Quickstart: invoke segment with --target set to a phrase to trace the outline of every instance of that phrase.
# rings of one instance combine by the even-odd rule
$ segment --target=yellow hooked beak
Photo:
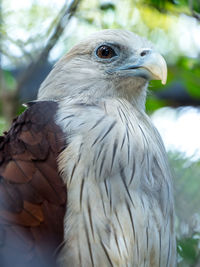
[[[119,67],[115,69],[108,71],[111,73],[116,72],[120,75],[127,77],[142,77],[148,80],[161,80],[162,84],[166,84],[167,78],[167,65],[165,60],[159,53],[154,51],[150,49],[144,49],[144,48],[136,52],[138,56],[133,55],[132,59],[131,57],[126,64]]]
[[[165,60],[159,53],[155,52],[148,53],[150,54],[146,56],[143,62],[140,66],[139,68],[143,68],[149,71],[152,75],[152,79],[159,80],[161,80],[162,84],[166,84],[167,78],[167,65]]]

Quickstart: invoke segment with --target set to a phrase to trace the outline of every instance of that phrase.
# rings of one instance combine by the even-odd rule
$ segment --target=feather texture
[[[59,168],[68,189],[68,200],[65,221],[65,238],[66,242],[61,253],[61,266],[80,266],[84,267],[101,266],[143,266],[147,267],[158,266],[175,266],[175,243],[173,219],[174,215],[173,206],[173,196],[171,182],[171,176],[164,147],[157,131],[153,126],[145,113],[139,110],[124,99],[115,99],[109,98],[85,103],[80,99],[67,98],[60,102],[56,121],[67,135],[68,145],[59,156]]]
[[[9,267],[13,266],[18,267],[40,267],[49,266],[55,267],[56,250],[63,241],[63,219],[65,211],[66,197],[66,189],[58,173],[56,158],[65,146],[62,130],[55,124],[53,117],[58,105],[53,102],[39,102],[32,105],[21,115],[15,120],[10,130],[5,136],[1,137],[0,148],[0,157],[1,161],[0,170],[0,240],[0,267]]]

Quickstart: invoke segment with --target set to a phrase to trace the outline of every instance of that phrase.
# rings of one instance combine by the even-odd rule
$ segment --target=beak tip
[[[167,66],[165,61],[164,67],[165,66],[163,70],[162,77],[161,81],[163,85],[165,85],[167,81]]]
[[[165,85],[167,80],[167,65],[165,60],[160,54],[156,52],[152,52],[147,59],[147,60],[143,65],[143,67],[147,69],[151,74],[151,79],[160,80],[163,85]]]
[[[161,82],[164,86],[165,85],[167,81],[166,77],[165,79],[162,79]]]

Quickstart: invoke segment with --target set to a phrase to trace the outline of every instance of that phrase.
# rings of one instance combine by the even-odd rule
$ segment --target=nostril
[[[151,50],[144,50],[140,53],[140,57],[141,55],[142,57],[147,55],[150,51]]]

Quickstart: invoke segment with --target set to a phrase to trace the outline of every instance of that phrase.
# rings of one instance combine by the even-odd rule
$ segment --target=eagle
[[[56,64],[39,89],[37,100],[27,104],[27,109],[13,121],[11,128],[0,139],[0,267],[73,267],[126,267],[176,267],[176,246],[174,224],[174,206],[172,180],[165,149],[160,136],[145,111],[145,104],[148,84],[151,79],[160,80],[165,84],[167,77],[167,67],[164,58],[157,52],[149,41],[129,31],[107,29],[93,34],[76,45]]]

